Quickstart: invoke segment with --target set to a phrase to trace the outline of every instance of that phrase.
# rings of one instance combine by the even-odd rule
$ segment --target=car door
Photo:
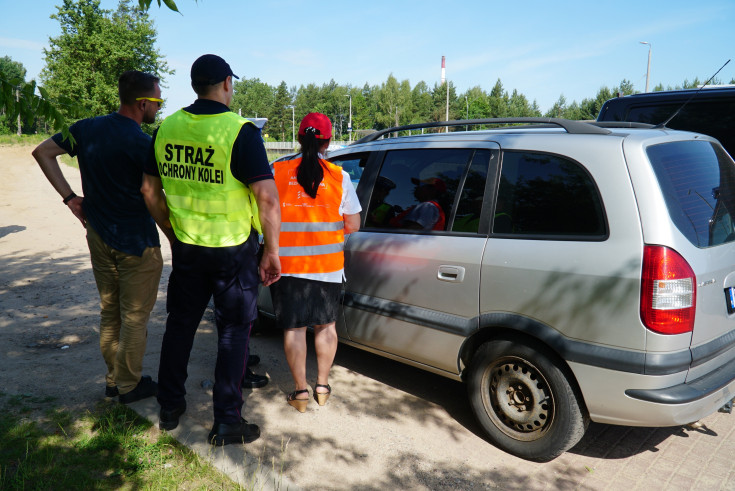
[[[344,171],[348,174],[354,187],[357,188],[361,179],[363,171],[367,161],[370,156],[369,152],[360,152],[356,153],[339,154],[335,155],[329,154],[326,158],[332,163],[341,166]],[[336,322],[336,328],[338,336],[343,340],[349,337],[345,324],[343,315],[339,315]],[[345,243],[349,242],[350,236],[345,236]]]
[[[489,168],[495,169],[498,156],[497,146],[485,144],[481,147],[453,147],[433,143],[419,148],[392,147],[385,152],[371,188],[361,231],[352,234],[346,244],[346,280],[344,302],[344,321],[351,341],[382,353],[440,372],[458,373],[458,351],[467,334],[477,328],[479,304],[480,265],[487,235],[487,212],[482,205],[488,180]]]

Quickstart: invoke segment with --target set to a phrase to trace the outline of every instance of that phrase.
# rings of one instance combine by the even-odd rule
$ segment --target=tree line
[[[22,64],[7,57],[0,58],[0,133],[27,133],[58,131],[68,132],[68,125],[77,119],[108,113],[118,109],[117,78],[125,70],[134,69],[158,74],[164,84],[167,76],[173,74],[156,45],[157,31],[147,12],[152,0],[120,0],[116,11],[101,9],[99,0],[64,0],[52,17],[60,23],[61,35],[49,39],[49,48],[44,50],[45,65],[40,75],[40,87],[35,81],[25,82],[26,71]],[[244,78],[234,84],[235,92],[230,109],[245,116],[269,119],[264,131],[270,141],[291,141],[294,124],[309,112],[323,112],[334,122],[334,139],[348,141],[351,115],[352,140],[372,131],[408,124],[459,119],[544,116],[581,120],[595,120],[603,103],[611,97],[635,93],[632,82],[623,79],[617,86],[600,88],[594,97],[568,103],[563,95],[543,114],[538,104],[516,90],[508,91],[499,78],[488,92],[479,85],[460,93],[451,81],[429,85],[423,80],[412,86],[408,80],[399,80],[392,74],[380,85],[356,86],[334,82],[287,87],[285,80],[275,87],[255,78]],[[695,87],[703,83],[695,79],[676,87],[657,85],[653,91]],[[167,7],[176,11],[175,2],[163,0]]]

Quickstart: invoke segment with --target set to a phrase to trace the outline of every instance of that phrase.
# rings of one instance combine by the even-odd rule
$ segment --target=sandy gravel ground
[[[174,435],[229,474],[236,481],[255,488],[308,489],[600,489],[609,487],[596,480],[593,470],[611,465],[603,453],[617,446],[618,458],[637,459],[681,434],[683,429],[623,429],[594,424],[579,446],[551,463],[541,464],[527,462],[499,451],[485,440],[470,411],[463,385],[341,344],[330,381],[335,393],[324,408],[311,401],[306,413],[300,414],[284,402],[292,384],[278,333],[269,332],[254,334],[250,348],[263,359],[256,371],[270,376],[268,387],[245,391],[244,417],[261,426],[262,437],[249,445],[232,445],[214,450],[204,442],[212,423],[211,390],[216,343],[212,311],[208,310],[199,329],[191,358],[187,391],[188,409]],[[83,412],[103,397],[104,367],[98,347],[98,301],[82,227],[62,203],[30,155],[32,147],[0,146],[1,192],[0,223],[0,391],[10,394],[52,395],[67,408]],[[165,291],[170,268],[170,250],[164,245],[164,270],[157,303],[150,320],[145,372],[156,376],[165,316]],[[157,406],[154,398],[131,405],[157,425]],[[76,192],[81,194],[78,171],[65,167],[64,171]],[[312,350],[308,368],[311,381],[316,373]],[[632,438],[639,443],[631,447],[619,445]]]

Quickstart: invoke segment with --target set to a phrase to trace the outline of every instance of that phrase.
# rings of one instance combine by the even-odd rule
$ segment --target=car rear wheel
[[[494,444],[505,451],[525,459],[540,461],[549,461],[572,447],[582,438],[589,422],[579,397],[570,384],[560,364],[545,349],[507,340],[493,340],[480,346],[471,362],[468,387],[471,406],[478,420]]]

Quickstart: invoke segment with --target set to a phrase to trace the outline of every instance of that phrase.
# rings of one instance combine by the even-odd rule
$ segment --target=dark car
[[[678,109],[682,108],[680,112],[666,124],[668,128],[702,133],[715,137],[731,155],[735,155],[735,85],[708,86],[697,93],[698,89],[679,90],[642,93],[611,99],[605,102],[596,121],[619,121],[638,122],[659,125],[667,121]]]

